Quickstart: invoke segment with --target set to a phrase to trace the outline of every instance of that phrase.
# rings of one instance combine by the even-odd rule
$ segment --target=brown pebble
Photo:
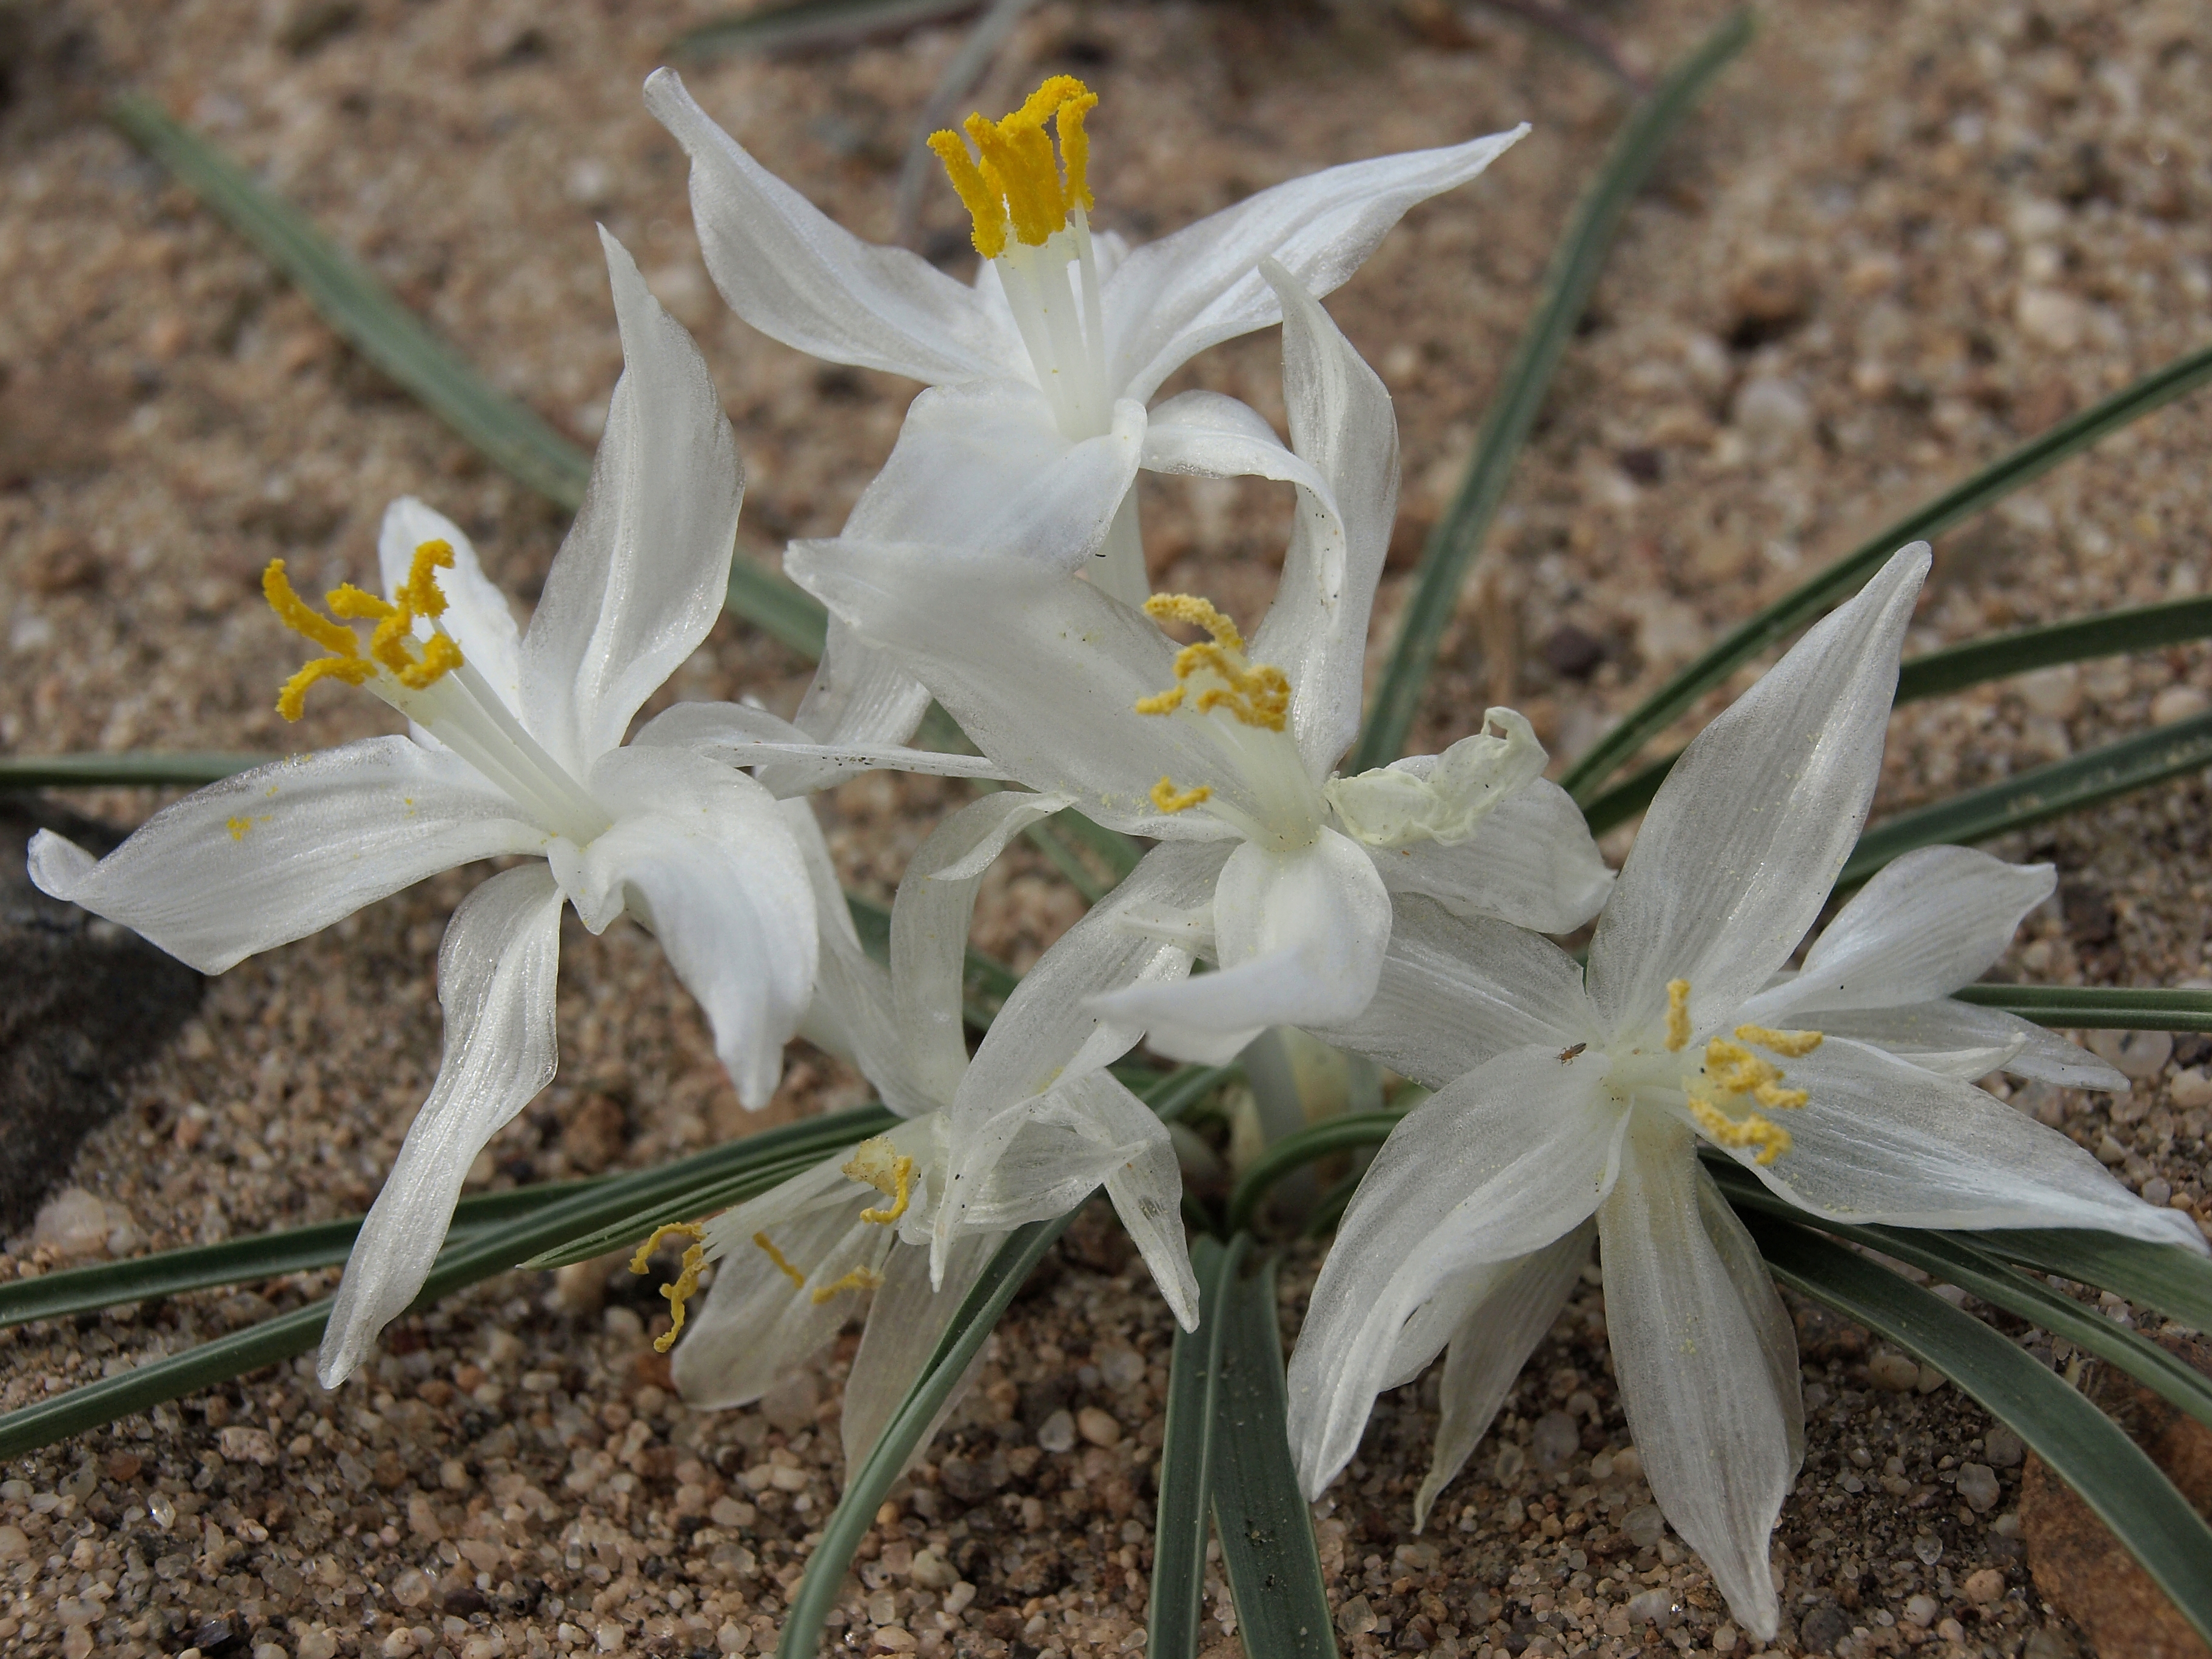
[[[2006,1583],[2003,1573],[1994,1568],[1985,1568],[1972,1574],[1965,1582],[1964,1589],[1968,1600],[1978,1605],[1987,1605],[1999,1600],[2004,1593]]]
[[[1121,1426],[1111,1414],[1096,1407],[1085,1407],[1077,1415],[1077,1430],[1085,1441],[1100,1447],[1110,1447],[1119,1443],[1122,1437]]]

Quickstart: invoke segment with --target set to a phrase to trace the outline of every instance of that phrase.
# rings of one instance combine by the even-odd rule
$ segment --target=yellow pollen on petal
[[[309,662],[289,679],[280,691],[277,710],[287,720],[301,718],[307,690],[322,679],[335,678],[359,687],[369,682],[380,666],[409,690],[422,690],[465,662],[458,645],[441,631],[416,650],[413,629],[418,617],[438,617],[449,603],[437,585],[435,569],[453,566],[451,544],[434,539],[417,546],[408,578],[399,585],[397,601],[386,600],[350,584],[342,584],[325,596],[330,616],[315,611],[291,588],[282,558],[270,561],[262,578],[264,597],[284,623],[333,654]],[[356,635],[345,623],[374,623],[366,656]]]
[[[1176,814],[1201,804],[1211,798],[1212,792],[1208,786],[1197,786],[1187,790],[1176,791],[1170,776],[1163,775],[1150,791],[1150,799],[1156,809],[1165,814]]]
[[[750,1242],[768,1255],[775,1267],[789,1279],[796,1288],[804,1289],[805,1285],[805,1276],[788,1261],[764,1231],[755,1233]]]
[[[895,1144],[885,1137],[874,1137],[860,1144],[852,1158],[839,1171],[854,1180],[872,1187],[894,1200],[889,1210],[863,1209],[860,1219],[873,1224],[888,1225],[896,1223],[907,1212],[910,1202],[914,1158],[898,1152]]]
[[[1666,1048],[1668,1052],[1679,1052],[1686,1046],[1692,1034],[1688,1015],[1688,1001],[1691,992],[1690,983],[1685,978],[1669,981],[1667,986],[1668,999]]]
[[[1279,732],[1285,730],[1291,690],[1286,674],[1273,665],[1249,663],[1243,656],[1244,640],[1232,621],[1203,597],[1164,592],[1152,596],[1143,608],[1157,623],[1177,622],[1204,629],[1212,638],[1182,647],[1173,662],[1176,685],[1136,701],[1134,710],[1141,714],[1164,715],[1184,705],[1188,694],[1190,708],[1201,714],[1224,708],[1242,724]],[[1203,683],[1193,685],[1194,678],[1204,676]]]
[[[678,1277],[659,1291],[671,1304],[672,1328],[653,1340],[654,1351],[665,1353],[675,1341],[685,1322],[685,1300],[696,1291],[705,1263],[704,1230],[699,1224],[685,1223],[660,1225],[635,1251],[628,1267],[634,1275],[647,1273],[650,1256],[665,1237],[680,1236],[691,1241],[683,1257]]]
[[[959,133],[946,128],[927,140],[972,218],[974,245],[983,257],[994,259],[1005,252],[1009,228],[1020,243],[1036,247],[1066,226],[1071,212],[1094,204],[1087,183],[1088,141],[1083,118],[1097,102],[1097,95],[1073,76],[1050,76],[1014,112],[995,122],[973,113],[963,125],[976,152],[973,157]],[[1044,128],[1052,122],[1058,139],[1058,155]]]
[[[226,828],[234,842],[242,841],[252,826],[251,818],[234,817],[226,820]]]
[[[871,1290],[880,1286],[884,1281],[882,1274],[865,1267],[857,1267],[830,1284],[817,1288],[811,1292],[811,1300],[816,1306],[823,1305],[844,1291]]]
[[[1815,1051],[1824,1041],[1824,1033],[1811,1030],[1785,1031],[1746,1024],[1738,1026],[1734,1034],[1738,1041],[1759,1047],[1786,1058],[1802,1058]]]

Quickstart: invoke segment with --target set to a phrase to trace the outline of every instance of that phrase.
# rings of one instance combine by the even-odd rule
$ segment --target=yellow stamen
[[[796,1288],[804,1289],[805,1285],[805,1276],[787,1259],[765,1232],[755,1233],[750,1242],[768,1255],[775,1267],[791,1280]]]
[[[1692,1034],[1687,1010],[1691,988],[1687,980],[1677,979],[1668,981],[1667,988],[1668,1000],[1665,1047],[1668,1052],[1679,1052],[1686,1046]]]
[[[375,665],[365,658],[331,656],[312,660],[292,675],[280,690],[276,708],[281,716],[289,721],[301,718],[307,689],[324,679],[333,678],[358,687],[374,677]]]
[[[1824,1034],[1816,1030],[1785,1031],[1746,1024],[1736,1027],[1734,1036],[1741,1042],[1755,1045],[1790,1059],[1802,1058],[1815,1051],[1824,1041]]]
[[[907,1212],[910,1200],[914,1158],[899,1153],[894,1143],[884,1137],[872,1137],[856,1147],[854,1158],[840,1169],[849,1178],[872,1187],[895,1201],[890,1210],[864,1209],[860,1213],[861,1221],[886,1226],[896,1223]]]
[[[1753,1160],[1763,1166],[1771,1164],[1791,1148],[1791,1138],[1788,1132],[1758,1115],[1751,1113],[1740,1121],[1731,1117],[1711,1103],[1693,1095],[1688,1098],[1688,1107],[1702,1130],[1717,1144],[1729,1148],[1759,1147]]]
[[[1088,143],[1083,118],[1098,100],[1083,83],[1070,76],[1048,77],[1017,110],[995,123],[973,113],[963,127],[977,154],[973,158],[959,134],[947,128],[927,140],[972,218],[974,245],[983,257],[995,258],[1005,252],[1009,227],[1021,243],[1036,247],[1066,226],[1071,211],[1094,204],[1087,183]],[[1052,121],[1059,140],[1059,159],[1043,128]]]
[[[442,539],[431,539],[416,546],[407,580],[398,587],[398,602],[419,615],[434,619],[443,615],[448,603],[436,582],[435,569],[453,568],[455,561],[452,545]]]
[[[283,719],[301,718],[307,690],[324,678],[336,678],[359,687],[372,679],[380,665],[410,690],[422,690],[465,662],[459,647],[446,634],[437,633],[416,653],[413,629],[416,617],[442,616],[448,603],[437,584],[435,570],[454,565],[451,544],[434,538],[417,546],[407,579],[399,585],[396,603],[345,583],[325,596],[331,616],[325,617],[307,605],[290,586],[282,558],[270,561],[263,577],[264,596],[286,624],[334,654],[304,665],[281,689],[277,707]],[[366,657],[347,622],[374,623]]]
[[[276,557],[265,568],[263,579],[264,595],[277,615],[288,626],[325,648],[342,656],[358,655],[358,642],[350,630],[315,611],[296,595],[286,575],[284,560]]]
[[[880,1286],[884,1281],[881,1274],[864,1267],[853,1268],[836,1281],[816,1289],[811,1293],[814,1305],[823,1305],[844,1291],[870,1290]]]
[[[671,1304],[672,1328],[655,1339],[653,1346],[657,1352],[665,1353],[675,1341],[685,1322],[685,1300],[696,1291],[705,1263],[704,1230],[699,1224],[685,1223],[660,1225],[637,1249],[628,1266],[633,1274],[647,1273],[651,1255],[665,1238],[673,1236],[693,1241],[684,1254],[678,1277],[659,1291]]]
[[[1205,673],[1216,682],[1200,688],[1191,707],[1200,714],[1224,708],[1243,724],[1277,732],[1285,730],[1291,690],[1286,675],[1276,665],[1249,664],[1243,656],[1244,640],[1232,621],[1203,597],[1164,592],[1152,596],[1145,604],[1146,612],[1159,623],[1178,622],[1204,629],[1212,639],[1186,646],[1176,654],[1173,667],[1178,684],[1136,701],[1134,710],[1141,714],[1165,714],[1182,706],[1193,676]]]
[[[1176,814],[1197,805],[1210,799],[1212,793],[1209,786],[1197,786],[1187,790],[1176,791],[1170,776],[1164,775],[1150,791],[1150,799],[1155,808],[1165,814]]]

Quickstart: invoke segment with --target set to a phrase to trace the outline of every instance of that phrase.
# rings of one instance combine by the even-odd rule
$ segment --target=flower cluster
[[[1616,1366],[1653,1491],[1754,1633],[1776,1628],[1765,1541],[1802,1449],[1795,1346],[1773,1285],[1697,1154],[1725,1154],[1811,1214],[1917,1226],[2092,1226],[2201,1246],[2192,1226],[2136,1200],[2084,1152],[1970,1085],[1993,1070],[2124,1087],[2070,1044],[1950,995],[1987,968],[2053,877],[1953,848],[1901,859],[1847,903],[1792,969],[1865,819],[1925,549],[1908,548],[1701,735],[1662,787],[1616,880],[1527,720],[1503,708],[1443,752],[1348,776],[1372,609],[1396,506],[1398,440],[1389,397],[1322,307],[1410,205],[1480,173],[1519,131],[1297,179],[1145,247],[1091,229],[1089,89],[1055,76],[1012,114],[933,139],[982,259],[973,284],[842,231],[763,169],[661,70],[646,100],[690,155],[692,199],[711,274],[739,316],[798,349],[922,380],[891,455],[836,538],[792,544],[785,568],[830,614],[825,659],[791,721],[744,705],[680,703],[632,730],[638,709],[705,637],[725,595],[743,483],[732,432],[697,350],[605,239],[625,361],[586,500],[524,631],[459,528],[412,499],[390,507],[380,549],[384,597],[345,584],[314,609],[275,561],[264,585],[276,614],[319,650],[281,689],[287,719],[326,680],[371,692],[410,729],[250,770],[166,809],[104,860],[46,834],[31,849],[33,879],[215,973],[444,868],[508,857],[454,913],[439,959],[444,1060],[349,1262],[320,1363],[334,1387],[422,1286],[471,1160],[554,1074],[556,958],[563,905],[596,932],[625,913],[653,933],[704,1011],[744,1104],[764,1104],[795,1033],[850,1057],[902,1121],[760,1196],[696,1225],[672,1302],[677,1382],[697,1406],[749,1402],[867,1308],[842,1416],[848,1458],[863,1457],[1000,1239],[1104,1188],[1179,1320],[1199,1316],[1168,1130],[1110,1068],[1141,1042],[1168,1058],[1224,1062],[1272,1027],[1302,1027],[1435,1090],[1382,1148],[1346,1215],[1291,1366],[1291,1437],[1316,1495],[1353,1455],[1374,1398],[1449,1349],[1439,1442],[1419,1510],[1458,1472],[1598,1239]],[[970,1054],[963,1019],[963,958],[980,882],[1013,836],[1068,808],[1152,844],[1130,874],[1042,957]],[[1133,483],[1140,469],[1288,483],[1297,504],[1273,602],[1259,619],[1150,586]],[[886,961],[864,950],[806,796],[861,768],[885,766],[990,782],[920,846],[896,893]],[[1153,403],[1169,374],[1208,345],[1279,323],[1287,441],[1245,404],[1198,391]],[[934,699],[978,751],[943,755],[908,746]],[[1586,968],[1548,940],[1595,921]]]

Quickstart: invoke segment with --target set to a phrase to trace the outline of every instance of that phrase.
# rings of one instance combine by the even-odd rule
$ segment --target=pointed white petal
[[[440,953],[439,988],[445,1023],[445,1050],[439,1073],[353,1246],[325,1331],[318,1373],[325,1388],[336,1388],[361,1363],[382,1328],[415,1300],[441,1248],[467,1172],[484,1145],[553,1079],[556,1064],[556,996],[562,895],[544,866],[534,863],[493,877],[473,890],[453,914]]]
[[[1768,1564],[1770,1534],[1797,1470],[1791,1425],[1802,1420],[1795,1364],[1779,1389],[1768,1342],[1783,1335],[1772,1327],[1770,1285],[1759,1309],[1747,1308],[1731,1259],[1749,1244],[1716,1245],[1701,1196],[1692,1137],[1679,1125],[1640,1113],[1616,1186],[1598,1210],[1610,1344],[1625,1409],[1650,1485],[1671,1524],[1699,1553],[1736,1619],[1761,1639],[1775,1634],[1778,1612]]]
[[[99,862],[62,838],[43,830],[29,844],[28,872],[40,890],[129,927],[204,973],[219,973],[246,957],[309,934],[426,877],[481,858],[541,851],[549,837],[461,760],[397,736],[374,738],[259,767],[212,785],[164,809]]]
[[[1788,1083],[1810,1093],[1806,1108],[1780,1115],[1793,1139],[1790,1150],[1767,1167],[1746,1163],[1771,1188],[1817,1214],[1853,1222],[1967,1229],[2015,1227],[2098,1228],[2154,1242],[2182,1243],[2203,1251],[2204,1242],[2188,1216],[2145,1204],[2120,1184],[2086,1151],[1977,1088],[1930,1073],[1856,1042],[1831,1039],[1811,1055],[1788,1063]]]
[[[1549,1048],[1509,1051],[1448,1085],[1399,1124],[1364,1177],[1316,1284],[1289,1371],[1289,1428],[1305,1492],[1316,1498],[1355,1453],[1375,1396],[1390,1372],[1399,1332],[1447,1279],[1480,1264],[1532,1254],[1582,1224],[1613,1187],[1627,1114],[1604,1097],[1605,1060],[1596,1053],[1567,1067]]]
[[[1609,1026],[1625,1034],[1656,1025],[1665,1014],[1668,981],[1688,981],[1692,1024],[1701,1030],[1724,1019],[1775,975],[1817,916],[1863,826],[1877,779],[1903,635],[1929,560],[1924,543],[1896,554],[1854,599],[1814,626],[1773,668],[1698,736],[1659,789],[1600,920],[1589,954],[1589,993]]]
[[[701,111],[673,70],[656,70],[645,84],[646,106],[684,148],[691,159],[690,198],[707,265],[723,296],[741,318],[769,336],[818,358],[884,370],[934,384],[1020,373],[1027,359],[1001,304],[995,313],[970,289],[905,249],[867,244],[842,229],[768,171]]]
[[[1437,1496],[1460,1472],[1495,1417],[1529,1356],[1556,1319],[1589,1258],[1595,1226],[1587,1222],[1545,1249],[1514,1262],[1500,1284],[1472,1310],[1451,1337],[1449,1352],[1441,1381],[1440,1415],[1431,1463],[1413,1501],[1415,1531],[1422,1530]]]
[[[1398,437],[1392,403],[1382,384],[1315,299],[1273,258],[1261,260],[1261,271],[1283,310],[1284,391],[1293,450],[1326,481],[1324,489],[1303,488],[1274,603],[1255,637],[1255,658],[1283,667],[1293,686],[1291,731],[1316,781],[1325,779],[1358,733],[1369,618],[1395,520],[1399,484]]]
[[[1109,354],[1109,379],[1127,395],[1146,398],[1175,368],[1212,344],[1277,322],[1279,303],[1255,269],[1261,256],[1273,255],[1310,293],[1325,296],[1353,273],[1408,207],[1475,177],[1528,129],[1524,126],[1455,146],[1386,156],[1334,167],[1280,185],[1131,252],[1102,286]]]
[[[1122,1158],[1104,1177],[1105,1188],[1129,1237],[1137,1246],[1170,1311],[1188,1331],[1198,1328],[1200,1292],[1189,1261],[1181,1211],[1182,1181],[1178,1160],[1166,1126],[1122,1084],[1102,1070],[1087,1074],[1056,1093],[1083,1115],[1085,1133],[1117,1143]]]
[[[1842,909],[1811,947],[1798,975],[1747,1005],[1746,1019],[1765,1023],[1753,1010],[1773,1001],[1786,1007],[1890,1008],[1939,999],[1976,980],[2001,956],[2024,916],[2054,891],[2057,874],[2051,865],[2014,866],[1970,848],[1930,847],[1909,852],[1878,872]]]
[[[1790,1023],[1880,1048],[1917,1065],[1970,1082],[1997,1069],[2074,1088],[2128,1093],[2130,1080],[2103,1060],[2056,1033],[2002,1010],[1942,999],[1900,1007],[1832,1010],[1816,1008],[1789,1011]],[[1772,1024],[1751,1012],[1756,1004],[1747,1006],[1747,1021]]]
[[[436,572],[437,583],[448,605],[437,624],[458,643],[465,661],[477,671],[513,711],[520,710],[520,635],[506,597],[486,576],[471,541],[455,524],[414,497],[400,497],[389,505],[380,531],[379,562],[386,595],[393,596],[410,574],[416,549],[427,541],[443,540],[453,550],[453,567]],[[427,618],[417,622],[417,636],[428,638],[432,626]]]
[[[975,801],[943,821],[910,859],[892,906],[890,956],[895,1015],[906,1063],[922,1089],[939,1102],[951,1103],[969,1064],[963,1011],[965,957],[976,894],[987,871],[1014,836],[1068,804],[1065,798],[1004,790]]]
[[[1323,830],[1312,847],[1284,856],[1250,842],[1237,844],[1224,867],[1214,896],[1213,915],[1221,970],[1167,985],[1133,988],[1100,998],[1095,1006],[1113,1022],[1146,1027],[1152,1046],[1166,1055],[1221,1063],[1268,1024],[1341,1026],[1355,1020],[1374,994],[1392,927],[1389,898],[1367,852],[1334,830]]]
[[[1004,1235],[980,1231],[963,1234],[955,1245],[942,1288],[932,1292],[927,1250],[904,1246],[892,1250],[884,1264],[884,1282],[876,1291],[842,1396],[841,1433],[848,1480],[861,1467],[921,1373],[973,1285],[1004,1240]],[[916,1443],[908,1462],[921,1456],[943,1422],[965,1394],[965,1382],[947,1395],[931,1426]]]
[[[1582,993],[1582,969],[1564,951],[1528,931],[1486,918],[1461,919],[1425,897],[1410,896],[1396,901],[1391,938],[1376,995],[1356,1021],[1316,1030],[1325,1040],[1371,1058],[1429,1087],[1438,1088],[1509,1048],[1548,1047],[1557,1054],[1599,1036]]]
[[[522,649],[525,720],[556,757],[580,775],[595,757],[618,744],[637,707],[700,645],[724,606],[744,478],[728,422],[696,343],[653,299],[626,251],[602,231],[625,364],[613,394],[586,496],[554,562]]]
[[[1463,916],[1493,916],[1538,933],[1569,933],[1590,919],[1606,901],[1614,880],[1572,799],[1555,783],[1540,777],[1506,796],[1476,823],[1472,838],[1455,848],[1425,841],[1374,854],[1384,881],[1394,892],[1423,894]]]
[[[748,1108],[765,1105],[781,1073],[781,1049],[806,1009],[817,964],[815,900],[804,860],[774,798],[754,780],[678,749],[630,749],[611,750],[592,767],[590,785],[617,823],[580,852],[564,841],[549,849],[556,874],[586,926],[599,932],[626,907],[653,930],[675,970],[708,1017],[719,1054]]]
[[[1325,496],[1328,488],[1318,471],[1285,445],[1267,422],[1248,404],[1226,394],[1207,390],[1190,390],[1167,399],[1151,410],[1141,457],[1145,470],[1169,474],[1211,477],[1258,477],[1297,484]]]
[[[845,744],[907,743],[915,734],[932,700],[927,689],[903,670],[891,656],[864,640],[834,613],[828,619],[824,651],[793,720],[799,731],[818,742]],[[808,793],[836,780],[836,769],[803,761],[765,766],[757,775],[780,798]]]

